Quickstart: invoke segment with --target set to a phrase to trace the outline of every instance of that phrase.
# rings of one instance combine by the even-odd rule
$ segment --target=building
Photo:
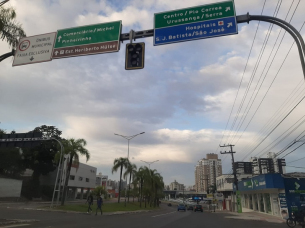
[[[175,180],[174,182],[170,183],[169,188],[169,190],[173,190],[182,191],[184,190],[184,185],[179,183]]]
[[[222,208],[230,211],[234,211],[235,210],[234,206],[235,206],[232,202],[232,198],[234,186],[234,178],[233,174],[224,174],[222,175],[217,177],[216,180],[216,188],[218,193],[222,193],[223,197]],[[237,177],[238,181],[242,181],[242,180],[247,178],[252,177],[252,174],[247,174],[241,173],[243,174],[238,174]],[[221,205],[219,205],[219,208],[221,208]]]
[[[305,173],[291,173],[287,174],[273,173],[269,173],[267,174],[262,174],[243,180],[238,183],[240,197],[241,199],[241,204],[242,208],[246,208],[251,210],[269,214],[280,217],[284,219],[288,217],[293,211],[297,211],[305,207]]]
[[[105,189],[107,189],[108,176],[106,175],[102,175],[101,171],[97,176],[96,174],[96,187],[99,186],[104,186]]]
[[[267,156],[267,158],[261,158],[253,157],[249,160],[252,164],[252,170],[253,174],[257,174],[276,173],[286,174],[286,170],[285,168],[286,164],[285,159],[277,159],[276,156],[277,156],[275,153],[271,152],[269,152]]]
[[[211,186],[216,185],[216,177],[221,176],[222,174],[222,168],[221,159],[218,159],[218,155],[216,154],[208,154],[207,153],[206,158],[199,160],[195,168],[195,188],[196,192],[208,192],[208,190]]]
[[[97,168],[83,163],[78,162],[80,163],[73,163],[71,167],[68,183],[68,187],[67,196],[69,199],[82,198],[86,197],[83,193],[87,194],[88,193],[95,188],[96,180],[96,174]],[[42,185],[49,185],[54,186],[56,178],[57,170],[56,168],[56,170],[44,176],[44,175],[41,176],[40,181]],[[62,186],[64,185],[65,181],[67,165],[67,163],[64,163],[64,171],[62,176],[61,185]]]

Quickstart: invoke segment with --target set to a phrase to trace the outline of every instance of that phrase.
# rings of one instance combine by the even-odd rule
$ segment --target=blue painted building
[[[305,207],[305,178],[294,176],[287,174],[264,174],[245,179],[238,183],[238,187],[241,195],[241,199],[242,207],[256,211],[271,214],[279,217],[286,218],[293,211],[299,210],[301,207]]]

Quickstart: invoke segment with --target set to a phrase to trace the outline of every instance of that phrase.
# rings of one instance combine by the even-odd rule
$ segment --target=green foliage
[[[113,164],[112,173],[117,172],[119,168],[120,170],[120,179],[119,190],[118,203],[120,203],[121,189],[121,184],[122,176],[123,166],[126,170],[128,166],[128,164],[130,164],[129,160],[128,158],[124,158],[120,157],[120,158],[115,159]]]
[[[26,35],[20,24],[15,21],[16,16],[16,12],[15,11],[12,7],[6,8],[5,8],[1,6],[0,9],[0,39],[2,40],[6,40],[10,47],[16,48],[19,39],[26,36]]]
[[[21,173],[23,173],[25,171],[26,167],[24,163],[22,154],[20,154],[19,148],[1,148],[0,151],[0,158],[1,156],[0,163],[0,174],[1,174],[12,177],[19,177]]]
[[[108,193],[104,187],[103,186],[99,186],[95,188],[92,193],[93,193],[94,196],[98,197],[102,195],[105,196],[102,198],[107,199],[108,197]]]
[[[140,207],[143,205],[141,204],[144,198],[145,200],[145,206],[146,208],[146,203],[148,200],[149,205],[154,207],[159,205],[159,199],[164,196],[163,195],[163,191],[164,187],[163,177],[158,173],[157,174],[157,170],[152,170],[145,166],[146,167],[140,167],[138,171],[135,176],[135,181],[138,181],[139,188],[140,202]]]
[[[54,160],[55,155],[58,151],[58,143],[52,139],[47,141],[43,141],[40,145],[33,148],[23,148],[24,163],[26,167],[32,169],[33,171],[31,186],[33,192],[32,194],[36,197],[41,197],[41,192],[39,179],[41,175],[45,175],[55,170],[56,168],[56,164]],[[32,132],[41,132],[44,138],[47,137],[57,138],[60,139],[61,131],[53,126],[49,126],[44,125],[35,128]]]
[[[67,187],[71,169],[72,164],[73,160],[78,164],[79,160],[79,155],[81,155],[86,156],[86,160],[88,161],[90,157],[90,153],[89,152],[85,147],[87,144],[86,140],[82,139],[78,139],[70,138],[71,139],[63,140],[63,145],[65,149],[65,153],[70,155],[69,163],[67,172],[66,177],[64,192],[64,195],[66,195]],[[64,200],[65,200],[63,197],[62,201],[62,205],[64,204]]]

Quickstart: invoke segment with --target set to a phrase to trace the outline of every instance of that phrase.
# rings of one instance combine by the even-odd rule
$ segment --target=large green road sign
[[[154,45],[159,45],[178,42],[221,36],[232,34],[236,34],[238,30],[236,21],[235,10],[233,1],[226,1],[212,4],[204,5],[171,11],[156,13],[154,16]]]
[[[64,58],[68,57],[86,55],[104,53],[119,51],[121,28],[121,21],[112,22],[92,25],[70,28],[66,29],[58,30],[53,51],[53,59],[60,58]]]

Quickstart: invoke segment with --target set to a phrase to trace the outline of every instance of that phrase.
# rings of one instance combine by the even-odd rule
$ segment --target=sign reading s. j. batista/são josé
[[[205,5],[171,11],[163,12],[154,14],[154,46],[159,45],[180,42],[215,37],[239,33],[236,21],[235,10],[233,1],[226,1]]]
[[[70,57],[75,56],[87,55],[105,53],[114,52],[119,51],[120,45],[121,21],[113,21],[115,22],[104,23],[84,26],[58,30],[56,38],[52,55],[53,59]]]

